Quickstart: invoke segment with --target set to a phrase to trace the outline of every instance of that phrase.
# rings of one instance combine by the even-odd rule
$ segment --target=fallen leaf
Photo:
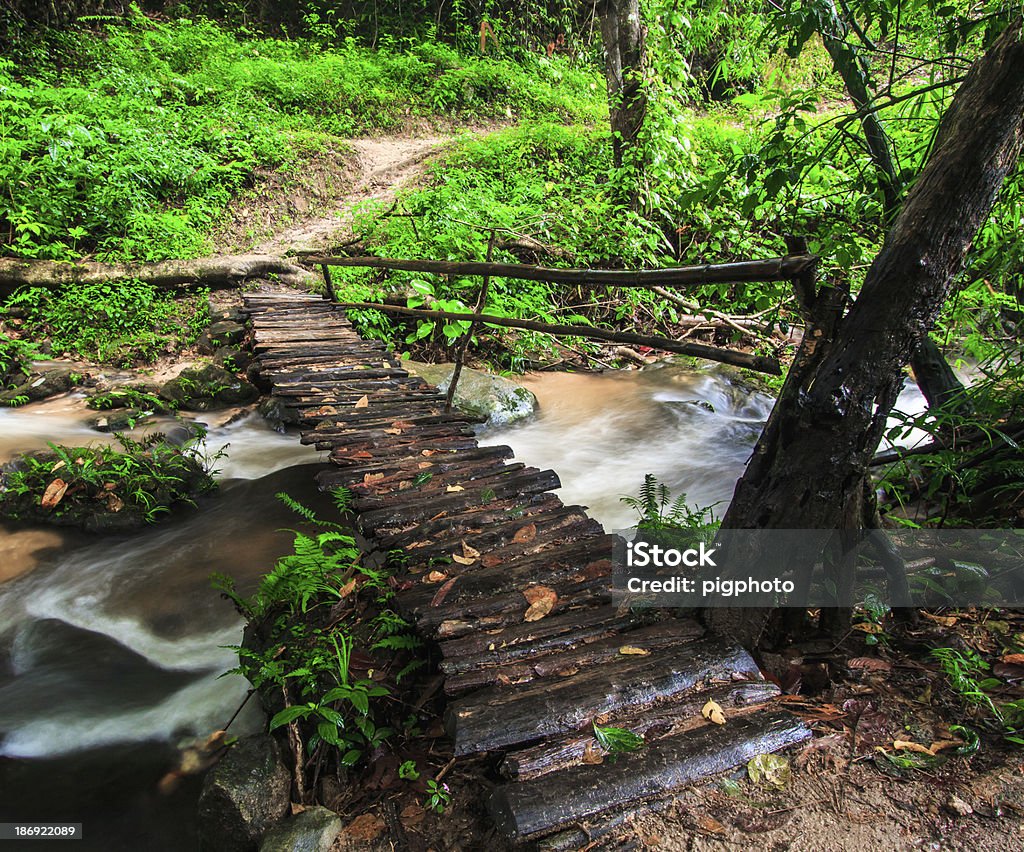
[[[717,702],[710,700],[702,707],[701,713],[704,718],[709,720],[718,725],[722,725],[726,723],[726,718],[722,708]]]
[[[363,395],[354,405],[354,408],[363,408],[368,407],[369,403],[367,395]]]
[[[425,457],[428,457],[434,455],[436,451],[434,450],[433,450],[426,449],[421,451],[421,455]]]
[[[882,625],[872,622],[864,622],[853,625],[853,629],[858,630],[867,634],[879,634],[883,632],[883,628]]]
[[[479,558],[481,554],[479,551],[469,546],[463,540],[461,543],[464,556],[472,558]]]
[[[344,585],[338,592],[339,598],[344,599],[354,591],[356,586],[356,580],[354,577]]]
[[[762,754],[754,757],[747,764],[748,775],[753,783],[758,784],[762,783],[780,790],[785,787],[791,777],[790,760],[784,756],[772,754]]]
[[[1001,662],[1014,665],[1024,665],[1024,654],[1018,653],[1006,654],[1000,657]]]
[[[482,558],[481,563],[486,568],[493,568],[502,563],[502,559],[494,554],[488,554]]]
[[[427,575],[425,579],[426,583],[435,583],[443,581],[447,578],[447,574],[434,570]]]
[[[709,834],[724,834],[726,831],[725,827],[719,821],[708,815],[698,815],[695,820],[696,825],[699,831]]]
[[[423,808],[416,804],[409,804],[398,815],[403,826],[407,829],[415,829],[423,820],[425,816],[425,812]]]
[[[371,484],[378,481],[382,480],[386,477],[384,473],[368,473],[364,475],[363,484]]]
[[[452,554],[451,558],[459,564],[466,566],[473,565],[477,559],[464,557],[458,554]]]
[[[415,425],[411,422],[398,420],[392,422],[391,426],[395,428],[402,429],[412,428]]]
[[[384,434],[394,435],[398,435],[402,434],[402,430],[399,428],[387,428],[383,430]]]
[[[873,657],[857,657],[849,659],[847,663],[850,668],[871,671],[890,671],[892,667],[891,663],[885,660]]]
[[[433,607],[440,606],[457,581],[459,577],[453,577],[443,584],[438,590],[433,597],[430,605]]]
[[[430,462],[419,462],[416,468],[421,470],[426,469],[433,467],[433,464]]]
[[[315,415],[320,416],[325,416],[337,414],[337,410],[336,407],[329,405],[325,405],[318,408],[314,413]]]
[[[952,627],[956,625],[959,619],[954,616],[941,616],[922,611],[921,615],[925,618],[941,626],[948,627]]]
[[[532,523],[519,529],[513,536],[513,542],[518,543],[528,543],[534,540],[536,537],[537,532],[536,525]]]
[[[51,473],[57,471],[66,466],[65,461],[61,460],[54,464],[51,468]]]
[[[645,656],[651,653],[649,650],[629,645],[624,645],[617,650],[620,655],[636,655]]]
[[[593,743],[589,743],[586,747],[581,759],[582,763],[590,765],[600,764],[604,762],[604,756],[600,749],[596,747]]]
[[[67,490],[68,484],[63,479],[57,478],[50,483],[45,490],[41,498],[40,504],[42,508],[49,509],[53,508],[60,503]]]
[[[363,814],[356,818],[345,828],[344,833],[355,840],[367,843],[375,841],[385,829],[385,822],[374,814]]]
[[[893,742],[893,749],[897,751],[908,751],[927,755],[934,756],[934,752],[928,747],[916,742],[897,740]]]
[[[929,747],[932,754],[936,754],[940,751],[950,748],[959,747],[964,745],[964,741],[960,739],[934,741]]]
[[[450,485],[446,487],[446,492],[460,492],[465,490],[464,486],[454,485]]]
[[[124,507],[124,502],[119,496],[113,493],[108,493],[107,498],[107,506],[109,511],[113,513],[120,512]]]
[[[523,595],[530,604],[524,616],[524,622],[538,621],[551,612],[558,599],[557,593],[549,587],[538,585],[524,590]]]

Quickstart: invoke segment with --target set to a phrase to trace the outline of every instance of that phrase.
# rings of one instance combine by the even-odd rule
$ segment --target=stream
[[[195,803],[202,776],[188,777],[171,793],[158,792],[158,782],[175,764],[180,746],[223,727],[245,696],[247,684],[239,676],[218,677],[238,662],[230,646],[240,642],[242,622],[232,606],[210,589],[210,573],[232,574],[245,594],[288,548],[297,518],[273,496],[280,490],[327,515],[331,500],[314,489],[318,455],[292,436],[277,434],[255,416],[209,432],[207,448],[227,447],[219,466],[221,488],[175,518],[132,534],[98,537],[62,530],[0,527],[0,821],[84,821],[84,850],[176,850],[196,848]],[[481,443],[511,445],[520,461],[559,472],[564,503],[585,505],[609,529],[627,529],[637,518],[619,497],[636,494],[648,471],[692,505],[724,508],[772,405],[771,397],[742,388],[722,372],[697,372],[668,364],[640,371],[536,374],[523,381],[540,398],[540,412],[526,423],[482,433]],[[50,441],[74,445],[111,439],[90,429],[80,400],[62,398],[16,410],[0,410],[0,462]],[[237,735],[261,724],[255,712],[243,712],[230,728]],[[906,392],[904,411],[920,404],[912,392]]]

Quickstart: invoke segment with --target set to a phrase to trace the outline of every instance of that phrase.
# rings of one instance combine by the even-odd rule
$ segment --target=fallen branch
[[[68,262],[32,259],[0,258],[0,290],[13,290],[20,287],[58,288],[76,284],[89,284],[123,280],[137,280],[166,289],[197,287],[235,287],[250,279],[275,277],[283,283],[295,286],[308,284],[313,279],[308,271],[291,261],[280,257],[264,255],[237,255],[186,260],[169,260],[151,263],[101,263],[92,261]]]
[[[573,336],[649,347],[733,365],[775,375],[781,375],[780,363],[774,358],[756,355],[695,343],[682,343],[668,338],[647,336],[624,332],[614,332],[589,326],[551,324],[537,321],[521,320],[478,313],[415,309],[377,303],[359,302],[337,302],[340,307],[397,313],[425,319],[440,319],[479,322],[494,326],[531,330],[558,336]]]
[[[560,269],[521,264],[398,259],[371,257],[338,257],[312,256],[303,258],[306,263],[328,266],[365,267],[462,276],[487,275],[514,279],[599,286],[646,287],[669,285],[788,280],[798,278],[815,265],[817,259],[809,254],[753,261],[637,270]]]

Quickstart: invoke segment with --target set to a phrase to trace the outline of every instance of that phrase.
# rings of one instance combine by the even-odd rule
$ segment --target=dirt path
[[[455,137],[423,137],[413,138],[400,136],[352,140],[346,143],[354,153],[355,178],[350,188],[332,202],[331,209],[319,215],[302,218],[287,228],[257,244],[255,253],[274,255],[325,248],[349,233],[353,209],[360,203],[370,200],[388,200],[394,196],[395,190],[423,171],[426,160]]]

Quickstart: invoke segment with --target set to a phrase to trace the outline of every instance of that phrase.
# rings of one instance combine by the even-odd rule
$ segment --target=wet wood
[[[762,712],[719,727],[714,726],[658,741],[637,752],[620,756],[614,763],[577,766],[532,780],[507,784],[495,791],[488,804],[488,809],[503,836],[510,841],[526,840],[613,810],[641,803],[705,778],[711,777],[760,754],[773,752],[807,739],[811,733],[800,721],[786,713]]]
[[[714,701],[722,707],[728,724],[749,713],[756,712],[781,693],[775,684],[759,680],[725,684],[683,694],[641,710],[630,708],[603,716],[599,724],[622,728],[644,737],[648,743],[656,739],[693,730],[713,724],[702,716],[701,711],[707,701]],[[512,752],[507,755],[501,766],[501,773],[508,778],[526,780],[583,763],[589,748],[592,755],[597,747],[591,724],[564,738],[547,741],[541,745]]]
[[[758,675],[758,668],[746,650],[717,641],[698,640],[676,653],[662,653],[648,657],[622,657],[599,667],[582,670],[573,677],[553,684],[545,681],[527,684],[513,691],[491,687],[450,703],[445,725],[454,742],[456,755],[505,749],[511,746],[531,744],[545,738],[575,731],[595,717],[627,707],[649,706],[693,688],[698,684]]]

